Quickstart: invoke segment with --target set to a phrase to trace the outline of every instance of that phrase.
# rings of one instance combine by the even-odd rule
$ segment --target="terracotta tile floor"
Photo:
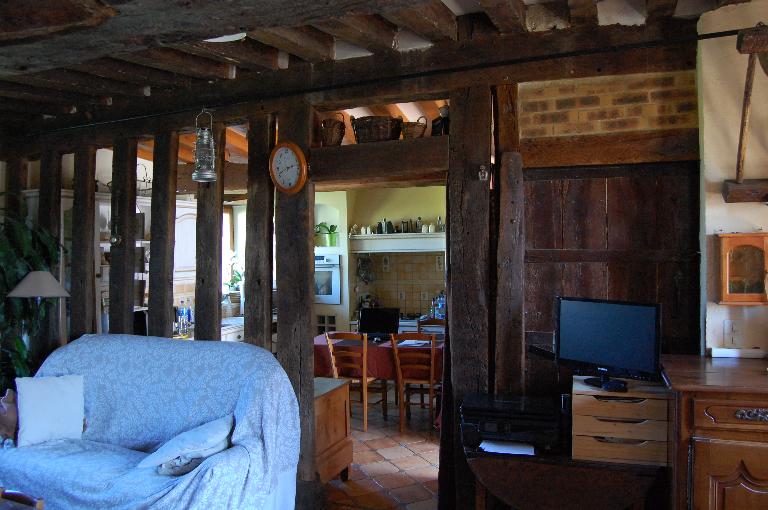
[[[329,510],[393,509],[408,510],[433,510],[437,508],[437,482],[439,459],[439,436],[437,430],[431,433],[428,410],[422,410],[417,406],[412,407],[411,421],[406,422],[407,430],[402,435],[398,429],[398,414],[397,407],[390,401],[388,421],[383,420],[380,406],[369,406],[368,431],[362,432],[362,407],[358,404],[352,404],[353,463],[350,469],[349,480],[344,482],[337,478],[325,485]]]

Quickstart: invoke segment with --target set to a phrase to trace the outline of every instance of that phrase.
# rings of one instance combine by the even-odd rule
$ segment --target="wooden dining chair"
[[[443,328],[443,332],[445,331],[446,321],[445,319],[431,318],[426,319],[417,319],[417,333],[425,333],[424,327],[439,327]],[[420,403],[422,410],[425,406],[424,397],[425,393],[420,391]]]
[[[5,500],[10,501],[39,510],[44,510],[44,500],[41,498],[36,498],[17,491],[0,489],[0,500]]]
[[[326,337],[331,359],[333,378],[350,379],[350,391],[360,391],[363,413],[363,431],[367,431],[368,419],[368,393],[380,394],[381,400],[373,405],[381,403],[383,418],[387,420],[387,381],[382,379],[378,386],[370,384],[376,381],[376,377],[369,377],[367,368],[368,356],[368,345],[367,334],[340,332],[327,332]],[[353,346],[334,346],[334,340],[343,340],[355,342],[360,344],[361,350],[356,349],[357,345]]]
[[[436,348],[437,340],[434,334],[415,333],[411,332],[391,335],[391,341],[397,377],[397,390],[399,398],[399,431],[404,433],[406,417],[410,418],[410,405],[422,405],[411,401],[411,395],[418,392],[423,400],[423,394],[428,396],[427,402],[429,409],[430,424],[434,423],[434,402],[441,392],[441,384],[436,379]],[[399,347],[398,343],[405,340],[429,341],[429,348],[413,348]]]

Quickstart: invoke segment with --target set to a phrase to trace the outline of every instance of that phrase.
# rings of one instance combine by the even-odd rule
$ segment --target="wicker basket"
[[[427,121],[426,117],[422,116],[417,119],[417,122],[403,122],[402,132],[404,139],[409,138],[420,138],[424,136],[426,129],[427,125]],[[423,118],[424,122],[420,122]]]
[[[322,146],[337,146],[341,145],[345,132],[344,115],[337,111],[336,115],[339,115],[341,120],[332,118],[324,119],[321,123],[321,136]]]
[[[401,132],[403,123],[402,118],[395,118],[384,116],[370,116],[358,118],[351,116],[350,119],[353,129],[355,137],[357,143],[361,143],[374,142],[399,139]]]

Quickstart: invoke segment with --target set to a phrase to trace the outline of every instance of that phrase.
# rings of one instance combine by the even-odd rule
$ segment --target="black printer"
[[[477,448],[484,439],[520,442],[533,445],[537,452],[557,452],[560,448],[560,426],[561,408],[559,399],[555,398],[520,396],[493,396],[485,394],[477,394],[466,396],[460,407],[462,440],[465,447]]]

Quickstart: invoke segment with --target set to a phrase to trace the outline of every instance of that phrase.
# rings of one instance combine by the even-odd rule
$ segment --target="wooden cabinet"
[[[766,253],[768,246],[768,233],[734,233],[719,235],[721,262],[721,304],[746,305],[761,305],[768,304],[768,295],[766,291],[766,275],[768,275],[768,266],[766,262]]]
[[[340,474],[345,481],[349,474],[348,470],[353,458],[352,441],[350,437],[350,421],[349,380],[339,379],[316,377],[314,381],[315,415],[315,455],[316,467],[320,481],[324,484]]]
[[[672,442],[674,509],[716,510],[748,510],[768,508],[768,374],[768,361],[759,359],[733,359],[677,356],[663,356],[662,363],[666,381],[675,394],[675,418],[670,424],[670,435]]]

